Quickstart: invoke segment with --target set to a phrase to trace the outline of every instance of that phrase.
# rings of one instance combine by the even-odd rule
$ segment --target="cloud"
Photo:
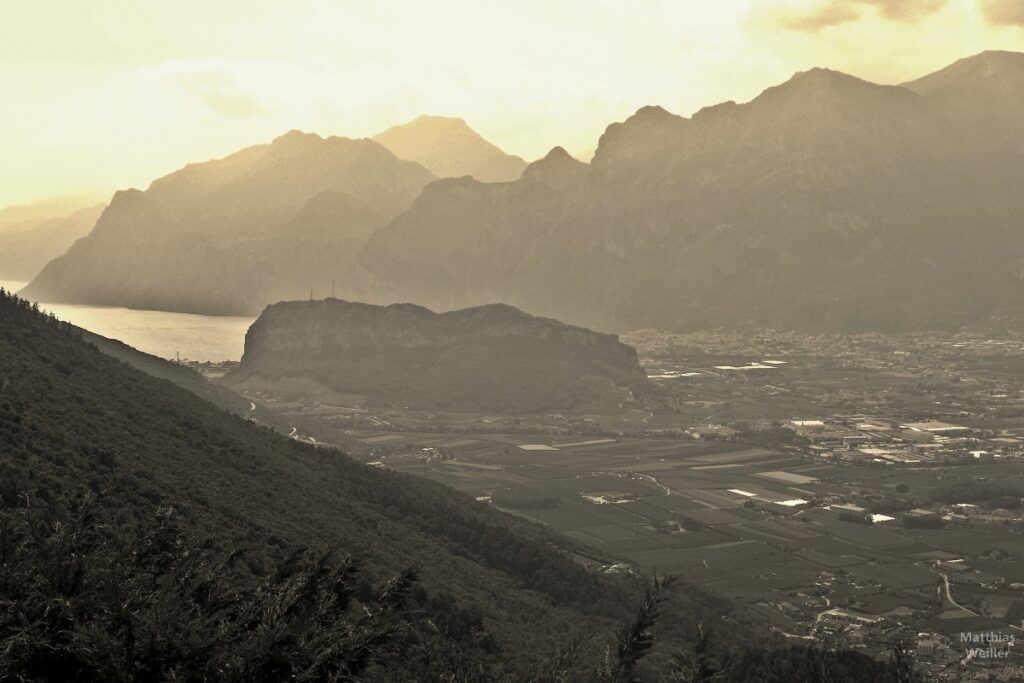
[[[782,23],[788,28],[801,31],[816,31],[826,27],[838,25],[857,20],[860,16],[860,12],[849,3],[834,1],[813,12],[807,13],[793,13],[782,17]]]
[[[874,8],[879,15],[889,20],[905,23],[912,23],[944,8],[949,0],[831,0],[825,4],[810,11],[787,11],[778,18],[785,27],[798,31],[815,32],[828,27],[860,20],[869,8]],[[989,0],[1017,6],[1021,6],[1020,0]]]
[[[860,0],[860,4],[875,6],[884,17],[892,20],[904,22],[913,22],[920,18],[937,12],[944,8],[948,0]]]
[[[987,20],[994,25],[1011,25],[1024,26],[1024,0],[982,0],[982,9]]]
[[[212,68],[206,69],[200,68],[187,70],[173,74],[168,80],[179,85],[192,95],[201,99],[209,109],[218,114],[229,117],[245,117],[266,113],[270,109],[258,94],[247,89],[229,72]]]

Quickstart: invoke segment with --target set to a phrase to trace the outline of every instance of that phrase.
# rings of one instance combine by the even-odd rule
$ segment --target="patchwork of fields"
[[[936,483],[935,471],[856,469],[811,461],[797,455],[733,443],[635,438],[585,440],[517,435],[455,436],[439,434],[354,432],[350,435],[372,446],[383,466],[438,480],[483,500],[491,500],[510,512],[534,519],[593,549],[594,557],[611,565],[623,561],[673,575],[729,597],[768,618],[782,633],[807,634],[823,611],[838,605],[948,633],[970,628],[1005,628],[1006,622],[948,608],[943,601],[938,560],[978,558],[990,546],[1022,543],[1019,529],[904,529],[893,523],[866,525],[841,520],[830,504],[873,491],[891,491],[898,481],[921,493]],[[1024,580],[1024,562],[1001,562],[994,568],[1007,582]],[[968,598],[975,587],[953,587]],[[1004,596],[1005,611],[1018,608]]]

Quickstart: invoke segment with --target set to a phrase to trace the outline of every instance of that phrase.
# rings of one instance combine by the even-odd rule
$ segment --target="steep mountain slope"
[[[618,342],[618,338],[534,317],[506,305],[491,305],[439,314],[417,306],[397,304],[385,307],[328,299],[323,301],[278,303],[267,308],[247,332],[245,352],[240,366],[226,377],[229,384],[301,396],[307,400],[327,394],[352,396],[417,408],[482,410],[523,413],[581,408],[611,393],[617,403],[632,403],[655,392],[638,362],[635,350]]]
[[[974,239],[988,240],[992,225],[1007,226],[1015,236],[994,247],[1007,246],[1005,253],[993,252],[984,266],[969,266],[995,269],[992,296],[998,301],[1006,299],[1018,292],[1024,279],[1024,263],[1020,253],[1021,199],[1020,190],[1024,182],[1024,53],[991,51],[961,60],[942,70],[903,85],[918,94],[950,120],[955,130],[938,146],[970,180],[970,204],[977,217],[965,226],[964,232]],[[1009,306],[1015,315],[1021,313],[1017,306]]]
[[[976,115],[985,111],[985,118],[1018,119],[1024,107],[1018,95],[1024,87],[1024,53],[1004,51],[987,51],[974,56],[962,59],[947,67],[936,72],[903,84],[904,87],[962,113]]]
[[[689,119],[645,106],[627,121],[609,126],[589,167],[570,166],[571,181],[555,181],[528,168],[517,183],[494,187],[462,180],[431,184],[407,212],[371,236],[361,261],[393,289],[393,297],[443,309],[499,301],[597,329],[769,326],[813,330],[891,330],[954,326],[1024,306],[1024,241],[1019,230],[1024,201],[1019,192],[1023,135],[1015,111],[1024,100],[1019,56],[982,55],[953,70],[995,74],[982,80],[944,76],[909,87],[881,86],[823,68],[801,73],[745,104],[726,103],[704,109]],[[988,113],[983,121],[948,104],[969,99]]]
[[[105,337],[79,328],[78,333],[82,341],[92,345],[102,353],[150,376],[166,380],[179,387],[196,395],[223,410],[240,415],[244,415],[250,412],[250,402],[227,388],[210,382],[192,368],[144,353],[118,340]]]
[[[573,560],[574,547],[522,519],[501,513],[435,483],[364,466],[335,451],[302,445],[219,410],[166,381],[150,377],[104,355],[80,338],[80,330],[39,313],[24,301],[0,293],[0,565],[0,678],[5,680],[84,681],[195,680],[539,681],[594,680],[611,624],[639,596],[631,583],[593,574]],[[700,620],[720,628],[724,680],[782,682],[816,674],[815,680],[874,681],[916,680],[860,654],[800,648],[765,649],[766,626],[738,620],[727,605],[698,591],[679,585],[652,606],[664,614],[654,637],[668,640],[641,679],[658,680],[668,657]],[[573,632],[590,634],[574,657],[556,653]],[[652,642],[643,610],[634,635],[645,643],[634,655],[643,656]]]
[[[439,178],[470,176],[482,182],[501,182],[517,180],[527,164],[520,157],[504,153],[501,149],[486,140],[468,126],[463,119],[423,115],[406,124],[395,126],[372,138],[382,144],[400,158],[418,162]]]
[[[451,642],[468,660],[484,656],[496,671],[516,658],[549,651],[544,640],[562,636],[570,623],[601,625],[599,613],[618,614],[626,593],[582,569],[553,537],[533,525],[492,510],[442,486],[360,465],[339,453],[306,447],[221,411],[165,381],[149,377],[102,354],[78,339],[78,333],[3,297],[0,308],[0,513],[17,513],[27,506],[50,511],[52,521],[65,521],[83,494],[93,492],[103,521],[129,528],[151,518],[159,505],[173,507],[189,529],[212,536],[220,547],[244,549],[254,569],[287,556],[295,546],[333,547],[362,557],[367,570],[382,576],[415,565],[426,589],[424,610],[439,593],[452,628],[466,629]],[[11,634],[6,613],[0,615],[0,640]],[[4,556],[7,537],[0,535],[0,556]]]
[[[51,262],[26,289],[26,296],[41,301],[97,304],[204,313],[253,313],[272,301],[308,295],[310,288],[325,292],[334,278],[346,285],[346,292],[358,292],[361,284],[353,274],[352,257],[367,234],[406,208],[433,176],[418,164],[400,160],[376,142],[335,137],[325,138],[293,131],[266,145],[253,146],[223,159],[191,165],[154,182],[148,190],[117,192],[90,235],[73,246],[66,255]]]
[[[0,278],[21,281],[28,281],[35,277],[48,262],[64,253],[78,239],[86,236],[91,231],[106,205],[98,204],[93,206],[80,209],[66,216],[31,220],[8,226],[6,231],[0,231]]]

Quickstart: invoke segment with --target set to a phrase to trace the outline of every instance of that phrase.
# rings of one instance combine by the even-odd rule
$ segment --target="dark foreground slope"
[[[30,515],[35,526],[69,525],[84,496],[94,496],[99,524],[146,531],[155,521],[158,508],[172,508],[186,530],[210,536],[215,547],[236,552],[254,576],[264,578],[298,546],[332,547],[364,556],[367,572],[381,580],[412,566],[420,572],[423,608],[438,607],[438,628],[452,632],[452,645],[468,663],[481,658],[498,670],[512,660],[545,651],[544,641],[564,634],[572,624],[602,624],[601,611],[621,615],[624,593],[583,570],[543,532],[435,484],[365,467],[329,450],[318,452],[222,412],[167,382],[149,377],[103,355],[42,316],[26,312],[15,315],[6,299],[0,317],[0,506],[6,515]],[[23,615],[3,613],[0,638],[12,638]],[[31,641],[16,641],[25,662],[39,655]],[[24,623],[30,629],[48,629],[48,624]]]
[[[212,383],[190,367],[144,353],[118,340],[105,337],[80,328],[78,332],[82,340],[97,348],[100,352],[150,376],[166,380],[220,408],[230,413],[245,415],[250,412],[250,402],[238,394],[225,387]]]
[[[81,341],[79,330],[42,315],[22,301],[0,295],[0,680],[105,681],[173,680],[572,681],[658,680],[658,668],[633,665],[648,648],[648,612],[640,611],[639,631],[623,630],[616,645],[609,628],[638,596],[628,585],[587,572],[571,559],[568,547],[532,524],[497,512],[437,484],[362,466],[337,452],[304,446],[219,410],[166,381],[144,375]],[[663,606],[661,635],[672,640],[651,665],[663,664],[697,619],[718,626],[727,680],[893,681],[894,668],[855,654],[752,646],[757,634],[705,595],[680,587]],[[575,656],[549,657],[576,632],[596,634]],[[610,669],[599,663],[603,643],[611,644]]]
[[[510,306],[495,304],[439,314],[418,306],[403,304],[380,306],[329,299],[320,301],[279,303],[267,308],[248,331],[242,364],[226,378],[232,384],[284,393],[313,393],[326,391],[365,397],[403,407],[497,411],[518,413],[578,409],[611,394],[616,405],[635,402],[655,392],[639,364],[635,350],[619,342],[617,337],[529,315]]]

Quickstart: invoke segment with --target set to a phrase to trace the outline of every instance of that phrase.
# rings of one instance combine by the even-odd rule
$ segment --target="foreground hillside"
[[[576,623],[601,624],[600,611],[622,615],[624,593],[585,571],[538,530],[438,485],[365,467],[333,452],[318,452],[223,412],[165,381],[149,377],[103,355],[39,314],[19,313],[5,299],[0,317],[0,437],[3,447],[0,505],[9,514],[40,514],[33,524],[68,524],[86,496],[95,498],[96,523],[146,531],[161,509],[171,509],[189,534],[204,534],[222,551],[240,550],[253,575],[263,576],[298,547],[336,548],[341,555],[357,554],[370,575],[381,581],[411,567],[421,576],[423,610],[444,604],[438,627],[453,632],[451,645],[469,662],[482,657],[497,666],[530,652],[545,652],[543,642]]]
[[[583,570],[563,543],[531,524],[500,513],[439,485],[359,465],[337,452],[304,446],[219,410],[166,381],[144,375],[82,342],[78,330],[39,313],[23,302],[0,293],[0,633],[0,680],[171,680],[625,680],[658,678],[655,670],[635,666],[648,648],[652,609],[643,609],[614,645],[609,618],[624,618],[637,594],[627,586]],[[766,650],[754,645],[756,634],[730,616],[728,607],[681,587],[660,607],[676,641],[699,619],[719,625],[731,680],[894,680],[895,669],[851,653],[834,654],[806,649]],[[569,647],[572,633],[610,634],[554,657],[557,644]],[[601,639],[613,647],[607,666],[598,663]]]
[[[529,315],[509,306],[491,305],[439,314],[418,306],[397,304],[386,307],[329,299],[320,301],[279,303],[268,307],[248,331],[241,365],[226,378],[231,385],[309,400],[346,396],[412,408],[474,410],[520,413],[593,408],[597,403],[609,403],[617,409],[654,394],[655,389],[639,365],[635,350],[619,342],[616,337]]]
[[[823,68],[801,73],[744,104],[726,102],[685,118],[656,107],[644,107],[626,121],[608,126],[590,166],[572,162],[559,150],[528,168],[516,183],[492,185],[466,179],[438,181],[427,187],[410,210],[370,238],[361,261],[392,288],[392,297],[443,309],[499,300],[540,314],[599,329],[752,327],[761,326],[824,331],[921,329],[956,326],[1024,308],[1024,242],[1020,229],[1024,160],[1024,53],[985,53],[902,87],[878,85]]]
[[[353,278],[352,260],[368,235],[408,207],[433,176],[419,164],[399,159],[377,142],[291,132],[268,144],[252,146],[222,159],[191,165],[153,182],[146,191],[130,190],[116,193],[90,234],[44,268],[25,290],[25,297],[38,301],[95,304],[212,314],[255,313],[273,301],[329,291],[334,279],[351,294],[367,284]]]

